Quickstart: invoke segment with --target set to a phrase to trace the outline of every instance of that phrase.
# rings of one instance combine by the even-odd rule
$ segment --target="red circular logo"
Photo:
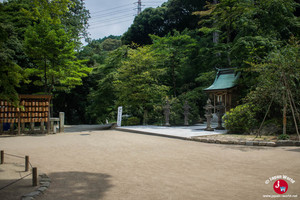
[[[274,191],[278,194],[282,194],[286,193],[288,189],[288,185],[287,182],[281,179],[276,181],[275,182],[273,186]]]

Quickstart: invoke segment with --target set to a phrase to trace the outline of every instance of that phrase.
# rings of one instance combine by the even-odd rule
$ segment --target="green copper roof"
[[[218,69],[218,70],[214,83],[209,87],[203,90],[206,90],[204,91],[217,90],[221,90],[233,88],[235,85],[236,87],[236,81],[239,77],[240,76],[240,72],[237,73],[233,70],[235,69]]]

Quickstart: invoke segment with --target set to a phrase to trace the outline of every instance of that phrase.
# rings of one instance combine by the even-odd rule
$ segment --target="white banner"
[[[117,123],[117,126],[121,127],[122,117],[122,106],[119,106],[118,109]]]

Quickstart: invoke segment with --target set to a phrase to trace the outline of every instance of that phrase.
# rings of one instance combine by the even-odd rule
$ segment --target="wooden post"
[[[22,134],[21,133],[21,117],[19,112],[18,114],[18,135]]]
[[[287,106],[286,97],[284,93],[283,98],[284,105],[283,112],[283,134],[286,134],[286,125],[287,121],[286,116]]]
[[[60,112],[59,115],[59,130],[60,134],[62,132],[64,132],[64,127],[65,113],[64,112]]]
[[[42,121],[40,125],[40,129],[43,134],[44,134],[45,128],[44,121]]]
[[[25,171],[26,173],[29,169],[29,156],[25,156]]]
[[[0,122],[0,134],[4,133],[3,132],[3,122]]]
[[[48,115],[47,128],[47,133],[50,134],[50,99],[49,102],[48,111]]]
[[[10,123],[10,133],[13,134],[14,130],[14,123]]]
[[[38,182],[37,177],[38,179],[37,173],[37,169],[38,168],[34,167],[32,169],[32,184],[33,186],[37,186],[38,184]]]
[[[5,151],[1,150],[1,164],[4,164],[4,152]]]
[[[33,133],[34,131],[34,122],[30,122],[30,129]]]
[[[225,114],[227,111],[227,91],[225,94]]]
[[[25,130],[25,123],[22,123],[21,126],[21,130],[24,134]]]
[[[214,98],[214,113],[216,113],[216,96],[213,92]]]

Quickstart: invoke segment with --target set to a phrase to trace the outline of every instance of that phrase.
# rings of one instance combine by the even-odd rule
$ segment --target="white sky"
[[[90,26],[89,29],[90,37],[93,39],[97,39],[102,38],[106,36],[113,35],[119,36],[126,32],[130,26],[133,22],[134,18],[137,14],[137,4],[138,0],[84,0],[85,2],[86,8],[90,11],[91,17],[89,21]],[[142,4],[142,10],[148,7],[152,7],[155,8],[162,5],[161,4],[168,1],[166,0],[141,0]],[[0,0],[1,3],[4,0]]]
[[[111,1],[103,0],[85,0],[86,8],[90,11],[91,17],[89,21],[90,26],[89,29],[90,37],[93,39],[97,39],[102,38],[106,36],[113,35],[122,35],[130,26],[133,22],[134,18],[137,14],[137,0],[109,0]],[[155,8],[159,6],[168,0],[142,0],[142,10],[148,7],[153,7]]]

